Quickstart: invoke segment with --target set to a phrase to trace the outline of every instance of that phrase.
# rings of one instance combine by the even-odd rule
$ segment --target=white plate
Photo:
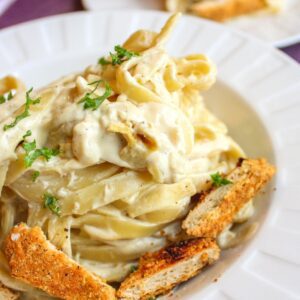
[[[277,47],[285,47],[291,45],[295,43],[300,42],[300,0],[284,0],[287,2],[286,7],[281,13],[276,15],[264,13],[258,14],[254,16],[240,17],[233,21],[228,22],[228,25],[236,29],[242,30],[263,40],[272,44]]]
[[[13,4],[14,1],[15,3],[15,0],[1,0],[0,3],[0,16],[4,13],[6,9],[8,9],[9,6]]]
[[[219,71],[219,81],[211,91],[206,94],[207,103],[215,113],[228,124],[231,133],[247,152],[251,156],[265,156],[276,164],[278,171],[274,184],[277,189],[275,193],[270,185],[268,192],[258,202],[258,212],[254,219],[260,223],[260,230],[250,242],[232,250],[224,252],[219,262],[179,289],[173,299],[246,300],[283,300],[300,299],[300,203],[299,199],[300,191],[299,181],[300,167],[299,157],[300,149],[300,68],[296,63],[270,46],[218,24],[191,17],[184,17],[171,38],[168,47],[173,55],[184,55],[189,53],[202,52],[207,53],[217,63]],[[116,11],[112,12],[76,13],[43,19],[0,31],[0,76],[10,73],[20,76],[28,86],[37,87],[70,72],[81,70],[87,65],[96,62],[97,58],[106,53],[137,29],[144,28],[158,30],[166,20],[167,15],[159,12],[133,11]],[[220,276],[218,282],[212,281]]]
[[[263,13],[250,16],[245,16],[226,23],[231,27],[242,30],[247,33],[259,38],[278,47],[284,47],[295,43],[300,42],[300,0],[283,0],[287,2],[285,10],[277,15]],[[152,9],[159,10],[164,9],[164,0],[86,0],[82,0],[83,5],[86,9],[94,11],[100,11],[106,9]]]

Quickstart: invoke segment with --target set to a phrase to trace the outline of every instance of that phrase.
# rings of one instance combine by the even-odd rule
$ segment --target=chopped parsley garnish
[[[211,174],[210,176],[212,180],[213,185],[217,187],[224,186],[232,183],[233,182],[221,176],[219,172],[218,172],[214,174]]]
[[[136,272],[135,271],[139,268],[137,266],[133,265],[130,267],[130,273]]]
[[[104,58],[106,57],[102,57],[98,60],[98,64],[102,65],[104,65],[102,66],[107,65],[112,63]]]
[[[99,108],[99,107],[103,102],[106,99],[112,94],[112,92],[111,88],[108,83],[102,80],[98,80],[89,84],[90,85],[96,85],[94,89],[90,92],[86,93],[85,96],[77,103],[84,103],[83,107],[84,109],[88,109],[95,110]],[[105,87],[105,91],[103,95],[99,96],[96,95],[95,92],[100,84],[100,83],[104,83]]]
[[[139,56],[139,53],[133,52],[134,51],[129,51],[119,45],[118,45],[114,47],[115,53],[110,52],[111,61],[106,59],[104,58],[106,57],[101,57],[98,61],[98,63],[104,66],[105,65],[112,64],[113,66],[118,65],[119,65],[125,61],[129,60],[130,59],[135,56]]]
[[[23,147],[26,153],[24,160],[26,168],[27,167],[31,167],[35,160],[40,157],[44,157],[48,162],[51,158],[51,157],[56,156],[59,154],[59,149],[50,149],[46,147],[44,147],[40,149],[36,149],[36,141],[34,140],[33,142],[25,143],[24,141],[23,146]]]
[[[31,167],[33,163],[36,159],[40,157],[44,157],[47,161],[49,161],[51,157],[56,156],[60,153],[58,149],[50,149],[46,147],[44,147],[40,149],[36,149],[36,140],[32,141],[34,142],[28,142],[24,141],[22,145],[23,149],[25,150],[26,154],[24,158],[24,162],[26,167]],[[22,137],[24,138],[31,135],[31,131],[27,131],[27,133]]]
[[[28,130],[25,134],[24,136],[23,134],[23,138],[25,141],[26,137],[28,137],[32,135],[32,134],[31,130]]]
[[[17,116],[14,121],[10,124],[8,124],[4,125],[3,129],[5,131],[16,126],[18,122],[27,117],[31,115],[30,114],[29,110],[31,105],[34,105],[40,103],[40,98],[34,99],[31,98],[30,93],[32,92],[33,88],[30,89],[30,90],[26,92],[26,97],[25,108],[24,112]]]
[[[32,174],[32,180],[34,183],[39,176],[40,176],[40,172],[38,171],[34,171]]]
[[[6,94],[0,95],[0,104],[2,104],[6,102],[11,100],[13,97],[12,91],[9,91],[8,94],[4,95]]]
[[[7,101],[11,100],[13,97],[12,91],[10,91],[7,96]]]
[[[43,197],[44,203],[44,207],[47,208],[51,211],[58,216],[62,215],[61,214],[61,210],[58,199],[56,198],[52,195],[48,193],[45,193]]]
[[[32,142],[24,142],[22,145],[22,146],[24,149],[26,153],[27,154],[28,154],[32,151],[36,150],[36,142],[35,140]]]

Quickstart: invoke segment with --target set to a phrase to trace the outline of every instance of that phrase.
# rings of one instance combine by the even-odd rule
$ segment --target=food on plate
[[[261,11],[279,12],[282,8],[285,0],[166,0],[166,7],[168,11],[175,12],[189,12],[196,15],[204,18],[211,19],[217,21],[223,21],[239,16],[256,12]]]
[[[260,189],[271,179],[275,172],[274,167],[266,162],[264,159],[241,159],[238,163],[237,167],[228,174],[225,178],[225,183],[219,180],[213,182],[217,182],[209,191],[202,193],[199,197],[198,203],[188,214],[184,221],[182,226],[188,235],[202,237],[211,237],[216,238],[228,225],[232,224],[235,217],[240,210],[251,201]]]
[[[133,33],[123,45],[118,45],[95,64],[78,73],[64,77],[40,89],[28,88],[18,79],[9,75],[0,81],[0,215],[0,245],[4,252],[0,251],[0,281],[8,288],[30,299],[49,299],[53,296],[63,299],[115,299],[114,289],[108,284],[121,285],[116,297],[127,299],[133,295],[134,299],[142,299],[164,293],[177,284],[197,274],[203,266],[218,259],[220,250],[243,241],[240,233],[237,241],[232,225],[247,221],[255,210],[252,197],[273,175],[274,169],[263,160],[240,159],[246,157],[242,149],[229,135],[226,125],[207,109],[200,93],[210,88],[216,80],[216,65],[202,53],[177,58],[171,57],[164,48],[180,14],[175,14],[167,22],[159,33],[143,30]],[[217,197],[217,206],[202,214],[211,198]],[[197,194],[208,195],[201,198],[204,204],[195,202]],[[232,210],[228,211],[223,207],[229,200]],[[252,189],[239,189],[243,182]],[[218,198],[219,189],[226,196]],[[219,221],[212,219],[213,212]],[[160,280],[152,284],[152,280]]]
[[[141,257],[138,269],[128,276],[122,284],[117,294],[120,299],[129,300],[146,300],[157,295],[164,294],[180,283],[186,281],[200,272],[202,268],[214,262],[219,258],[220,250],[215,241],[210,238],[202,238],[198,239],[191,239],[178,242],[156,252],[147,254]]]
[[[65,254],[61,251],[57,250],[52,244],[47,241],[45,236],[40,227],[29,228],[26,224],[21,224],[14,227],[4,242],[4,251],[10,267],[12,276],[45,291],[50,295],[64,299],[115,299],[115,290],[103,281],[100,277],[89,272],[72,260]]]

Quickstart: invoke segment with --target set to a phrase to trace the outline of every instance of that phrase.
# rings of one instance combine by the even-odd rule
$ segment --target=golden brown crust
[[[268,7],[266,0],[225,0],[223,1],[214,3],[213,1],[196,3],[190,6],[190,11],[195,14],[199,16],[217,21],[224,21],[231,18],[245,14],[253,13],[254,12]]]
[[[102,299],[104,300],[115,299],[115,292],[113,288],[107,284],[100,278],[87,271],[60,251],[47,241],[45,236],[39,227],[29,228],[25,224],[21,224],[14,227],[6,239],[4,246],[4,251],[11,269],[11,275],[16,278],[21,280],[45,291],[51,295],[63,299],[77,300],[90,299]]]
[[[215,237],[224,230],[227,226],[233,222],[233,218],[242,207],[255,196],[260,189],[271,179],[275,172],[275,168],[263,159],[245,159],[239,163],[237,167],[225,177],[233,182],[232,184],[213,189],[203,194],[199,198],[199,202],[194,209],[190,211],[183,223],[182,226],[188,235],[199,237]],[[210,207],[204,211],[203,207]]]
[[[19,298],[19,293],[11,291],[10,289],[5,286],[0,282],[0,300],[15,300]]]
[[[219,258],[220,250],[214,239],[206,238],[202,239],[194,239],[178,242],[156,252],[147,254],[140,258],[140,261],[138,270],[128,276],[121,285],[116,295],[121,299],[139,299],[143,300],[157,295],[164,294],[169,291],[176,285],[189,279],[197,274],[205,266],[212,263]],[[184,262],[187,262],[186,267],[185,266]]]

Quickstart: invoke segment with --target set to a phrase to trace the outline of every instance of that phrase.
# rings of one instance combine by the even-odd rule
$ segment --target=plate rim
[[[72,12],[53,15],[44,17],[40,17],[35,19],[16,24],[11,26],[0,29],[0,36],[9,32],[14,31],[20,28],[44,21],[53,20],[59,18],[63,19],[74,16],[83,15],[95,14],[112,13],[124,14],[131,13],[142,13],[157,14],[163,16],[171,16],[172,13],[162,11],[147,9],[133,9],[123,10],[119,9],[117,10],[105,9],[100,11],[78,11]],[[191,19],[196,20],[205,24],[209,24],[209,26],[214,26],[217,28],[223,28],[224,30],[232,32],[237,35],[244,37],[245,39],[252,40],[257,43],[264,47],[267,47],[269,50],[274,51],[284,59],[288,61],[296,66],[300,68],[300,64],[294,59],[279,49],[275,48],[272,44],[267,43],[263,41],[257,37],[244,32],[238,29],[226,26],[222,24],[209,20],[197,17],[197,16],[183,14],[183,18]],[[300,33],[299,38],[300,40]]]

